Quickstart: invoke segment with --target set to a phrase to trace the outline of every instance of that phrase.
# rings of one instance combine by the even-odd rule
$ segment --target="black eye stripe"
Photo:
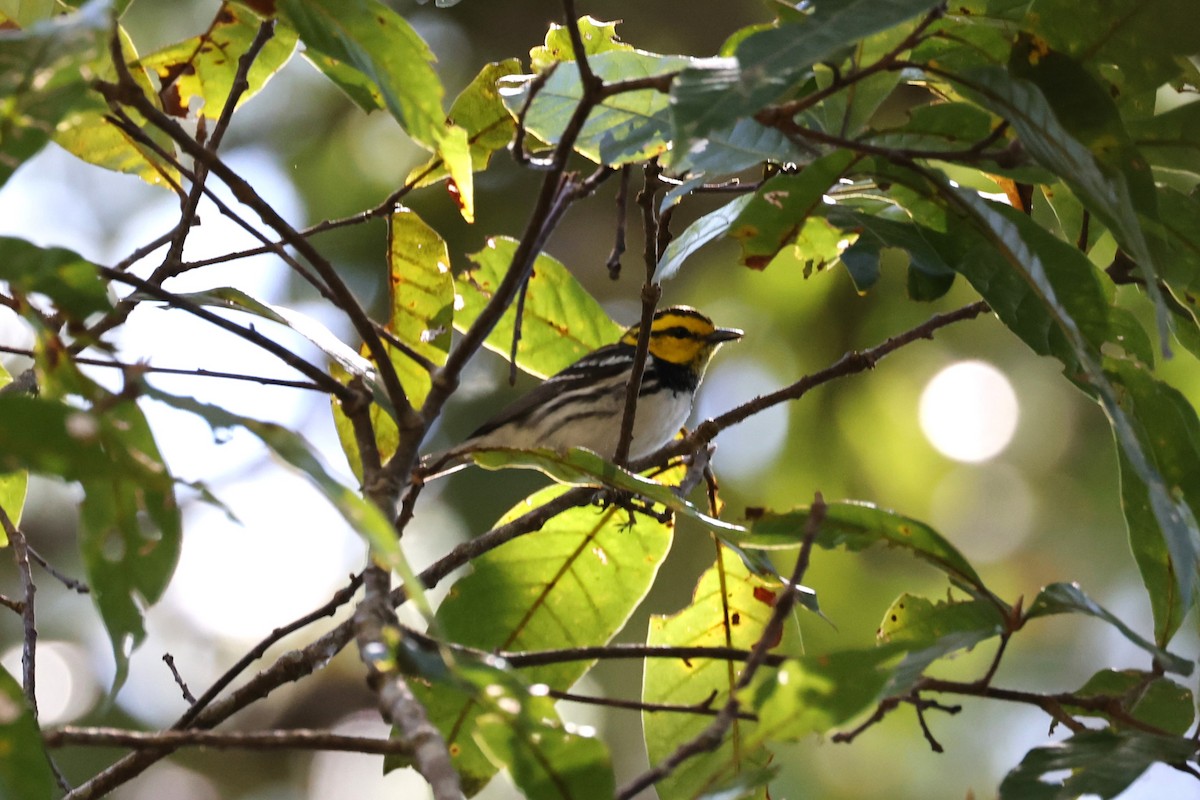
[[[675,326],[665,329],[652,331],[652,337],[668,336],[673,338],[684,339],[693,339],[698,338],[697,333],[683,326]]]

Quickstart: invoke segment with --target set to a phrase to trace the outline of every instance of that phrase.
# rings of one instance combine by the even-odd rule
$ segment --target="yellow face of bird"
[[[692,308],[684,306],[675,306],[658,311],[652,320],[649,348],[649,352],[657,358],[674,364],[696,364],[702,369],[711,355],[721,343],[741,338],[743,332],[737,329],[719,328],[706,316]],[[636,346],[641,326],[633,326],[621,338],[622,343]]]

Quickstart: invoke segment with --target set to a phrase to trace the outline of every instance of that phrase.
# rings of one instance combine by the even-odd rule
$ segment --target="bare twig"
[[[22,682],[25,695],[34,719],[38,717],[38,709],[36,693],[36,652],[38,633],[36,627],[35,600],[36,588],[32,576],[27,541],[23,533],[17,526],[4,508],[0,505],[0,523],[13,549],[13,557],[20,576],[23,593],[22,610],[23,635],[22,658]]]
[[[69,589],[80,594],[88,594],[90,590],[89,586],[83,582],[66,575],[57,569],[42,556],[30,545],[26,544],[28,555],[53,577]]]
[[[183,698],[190,705],[196,704],[196,699],[192,694],[186,683],[176,668],[174,657],[169,653],[164,653],[162,659],[170,671],[176,684],[181,690]]]
[[[556,699],[590,705],[652,713],[663,712],[710,716],[717,716],[721,709],[713,708],[708,702],[692,705],[651,703],[585,695],[551,689],[546,694]],[[738,711],[737,719],[749,721],[757,721],[757,714]]]
[[[308,750],[337,751],[385,755],[410,753],[411,748],[401,740],[341,735],[322,730],[292,729],[233,733],[189,730],[177,731],[142,732],[115,728],[67,726],[45,732],[44,741],[49,749],[73,746],[123,747],[141,751],[148,750],[154,751],[192,747],[216,749],[267,750]]]
[[[629,180],[632,169],[630,165],[624,165],[621,169],[621,176],[616,198],[617,213],[616,218],[616,231],[614,245],[606,263],[610,279],[615,280],[619,279],[621,268],[621,258],[626,249],[626,223]]]

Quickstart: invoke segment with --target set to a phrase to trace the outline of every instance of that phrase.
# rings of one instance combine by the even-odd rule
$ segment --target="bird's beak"
[[[712,333],[708,335],[707,340],[712,343],[720,343],[740,339],[745,334],[742,330],[730,328],[716,328]]]

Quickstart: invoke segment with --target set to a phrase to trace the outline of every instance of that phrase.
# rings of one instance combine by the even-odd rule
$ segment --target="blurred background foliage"
[[[786,510],[821,492],[829,499],[864,499],[930,523],[962,550],[998,594],[1012,601],[1054,581],[1079,581],[1092,596],[1146,634],[1152,622],[1121,518],[1114,438],[1101,410],[1063,379],[1059,363],[1035,356],[990,315],[949,329],[891,355],[871,372],[837,381],[719,436],[715,465],[731,518],[750,505]],[[39,585],[41,636],[63,649],[64,693],[74,699],[60,720],[92,725],[158,726],[183,709],[161,655],[171,651],[190,683],[202,686],[257,637],[322,601],[339,580],[300,563],[340,554],[343,577],[362,556],[361,544],[331,517],[324,533],[334,546],[298,529],[287,545],[255,545],[256,529],[274,524],[245,511],[259,497],[291,491],[264,451],[237,441],[246,451],[203,476],[218,490],[231,489],[245,528],[232,528],[211,508],[190,508],[184,560],[214,549],[218,574],[150,612],[150,641],[135,655],[132,679],[113,703],[103,699],[108,655],[91,607],[51,580]],[[843,268],[813,271],[797,259],[779,258],[762,272],[738,266],[734,242],[705,248],[665,290],[665,302],[697,305],[723,325],[746,329],[745,340],[719,354],[703,387],[696,418],[704,418],[918,324],[933,314],[977,299],[964,280],[931,305],[906,299],[903,258],[888,253],[880,283],[861,295]],[[231,159],[268,178],[267,191],[299,226],[376,206],[428,157],[384,113],[365,115],[302,59],[295,59],[239,113],[223,147]],[[811,739],[779,749],[776,797],[907,798],[988,796],[1027,749],[1045,740],[1047,720],[1039,711],[968,699],[961,714],[930,717],[946,754],[931,753],[910,710],[894,714],[849,746]],[[42,242],[69,245],[94,258],[119,256],[160,230],[150,220],[172,211],[170,198],[132,178],[101,173],[50,148],[21,169],[0,197],[0,228]],[[379,781],[379,760],[368,756],[187,751],[115,793],[126,800],[418,797],[426,789],[400,772]],[[863,553],[816,551],[805,582],[817,591],[828,622],[802,614],[803,637],[813,652],[871,645],[884,612],[902,591],[936,596],[945,579],[904,554],[877,549]],[[481,63],[525,54],[562,15],[555,0],[500,4],[468,0],[450,9],[390,2],[431,45],[449,98],[467,84]],[[940,370],[968,359],[990,363],[1010,381],[1019,409],[1013,441],[993,457],[975,463],[953,460],[933,447],[919,423],[921,394]],[[1097,667],[1142,667],[1144,655],[1098,622],[1054,618],[1035,622],[1013,641],[997,682],[1033,690],[1060,691],[1079,687]],[[653,52],[714,55],[729,30],[772,19],[772,5],[752,0],[609,0],[584,5],[579,12],[614,21],[623,40]],[[614,181],[575,207],[547,246],[622,324],[637,318],[641,243],[632,204],[623,273],[614,282],[605,267],[615,231]],[[493,235],[519,236],[541,177],[500,153],[477,179],[477,221],[468,226],[441,185],[415,193],[404,200],[445,237],[456,270]],[[419,562],[443,553],[451,542],[485,530],[513,503],[546,480],[533,473],[469,470],[426,492],[410,538]],[[357,655],[348,651],[313,680],[281,691],[234,720],[239,726],[298,726],[381,732]],[[386,302],[383,223],[341,227],[314,239],[365,302],[382,315]],[[658,583],[621,638],[643,640],[648,617],[680,609],[715,552],[705,531],[681,519],[679,536]],[[451,445],[530,383],[506,386],[507,364],[487,352],[477,358],[428,449]],[[79,575],[70,487],[38,479],[26,509],[25,526],[45,556],[66,572]],[[203,30],[218,7],[216,0],[133,3],[122,22],[143,54]],[[340,463],[325,402],[310,397],[275,407],[268,391],[239,390],[246,414],[297,424]],[[598,725],[626,778],[645,767],[637,714],[567,705],[566,716]],[[600,663],[581,690],[636,698],[641,674],[633,661]],[[1194,784],[1159,766],[1133,787],[1127,797],[1196,796]],[[317,299],[309,286],[259,264],[238,269],[261,269],[276,303],[300,307]],[[56,755],[68,778],[81,779],[106,765],[114,753],[76,747]],[[1163,374],[1200,405],[1200,374],[1193,356],[1179,347]],[[970,680],[987,668],[994,643],[934,668],[936,673]],[[230,607],[200,624],[206,639],[180,640],[171,629],[181,620],[200,620],[209,601]],[[20,619],[0,614],[0,636],[10,668],[21,637]],[[722,200],[690,202],[671,222],[675,232]],[[192,348],[197,367],[224,364],[218,345]],[[203,432],[187,431],[193,442],[166,449],[169,461],[206,446]],[[275,584],[232,563],[246,554],[280,578]],[[1172,649],[1195,655],[1195,629],[1190,621]],[[275,603],[283,583],[307,589],[295,602]],[[515,792],[500,778],[481,797],[510,798]],[[2,558],[0,581],[15,586],[15,569]],[[274,620],[249,613],[259,603],[278,611]],[[238,616],[253,616],[245,629],[227,630]]]

